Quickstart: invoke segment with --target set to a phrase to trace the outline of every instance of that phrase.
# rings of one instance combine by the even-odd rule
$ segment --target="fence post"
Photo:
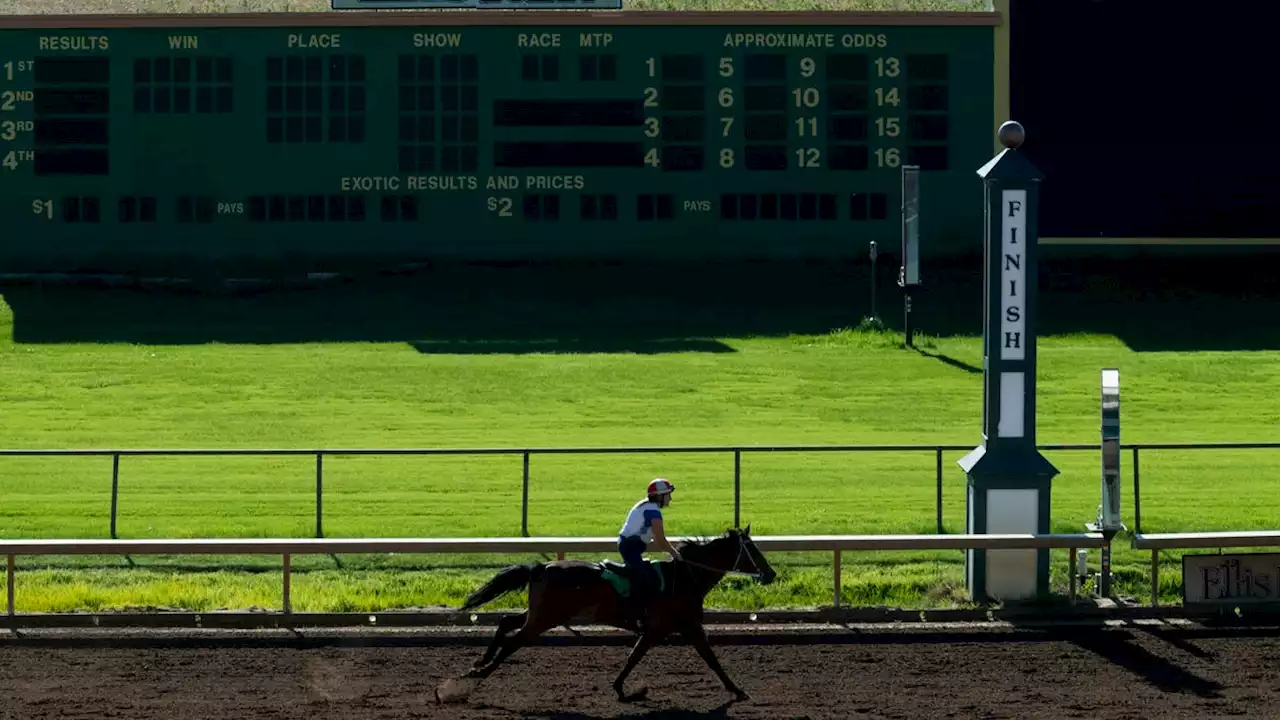
[[[937,534],[943,534],[943,451],[941,447],[935,448],[936,458],[936,530]]]
[[[522,485],[521,524],[521,532],[523,537],[529,537],[528,519],[529,509],[530,467],[530,452],[526,450],[523,454]]]
[[[10,629],[16,632],[16,626],[14,625],[15,609],[15,585],[16,563],[15,556],[11,554],[7,556],[7,614],[10,620]]]
[[[834,587],[833,606],[837,608],[841,606],[841,591],[842,559],[842,554],[841,550],[835,550],[833,561],[833,580]]]
[[[741,450],[735,448],[734,453],[734,520],[733,527],[737,528],[741,527],[740,516],[741,494]]]
[[[1139,447],[1132,447],[1133,469],[1135,520],[1135,534],[1141,534],[1141,512],[1140,489]]]
[[[110,539],[117,539],[117,526],[118,492],[119,466],[120,457],[119,453],[113,453],[112,458],[112,480],[110,504],[110,516],[109,520],[110,528]]]
[[[1077,553],[1077,548],[1068,548],[1068,565],[1069,587],[1069,599],[1073,602],[1075,601],[1077,592],[1077,577],[1076,573],[1075,560]]]
[[[323,531],[323,453],[317,452],[315,458],[315,538],[324,538]]]
[[[1158,606],[1158,587],[1159,565],[1159,549],[1153,549],[1151,559],[1151,604],[1153,608]]]
[[[283,586],[282,590],[283,610],[284,614],[291,614],[291,555],[288,553],[283,553]]]

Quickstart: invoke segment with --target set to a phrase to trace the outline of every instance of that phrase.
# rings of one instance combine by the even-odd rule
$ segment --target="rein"
[[[680,561],[695,567],[698,567],[727,575],[735,575],[747,577],[759,578],[762,574],[753,559],[752,566],[755,570],[750,572],[733,569],[723,569],[686,559],[682,552],[680,556]],[[731,567],[736,567],[746,552],[745,541],[741,536],[738,536],[738,553]]]

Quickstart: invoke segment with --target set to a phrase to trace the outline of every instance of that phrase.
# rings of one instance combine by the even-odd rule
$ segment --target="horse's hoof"
[[[636,702],[644,699],[647,697],[648,689],[647,687],[643,687],[629,695],[625,695],[619,692],[619,700],[623,702]]]
[[[468,697],[478,683],[464,678],[448,679],[440,684],[435,689],[436,702],[440,704],[458,702],[464,700]]]

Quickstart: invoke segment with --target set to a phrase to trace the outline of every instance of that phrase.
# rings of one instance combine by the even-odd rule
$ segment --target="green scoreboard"
[[[351,259],[834,258],[864,255],[871,239],[888,251],[900,243],[901,168],[919,166],[925,254],[977,249],[982,239],[981,184],[973,173],[992,155],[996,94],[992,44],[998,14],[692,13],[473,11],[469,12],[276,14],[203,16],[53,16],[0,18],[0,272],[129,271],[188,264],[301,262],[314,267]]]

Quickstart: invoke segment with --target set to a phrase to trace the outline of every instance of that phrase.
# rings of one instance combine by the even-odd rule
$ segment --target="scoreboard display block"
[[[0,19],[0,201],[6,230],[0,238],[0,271],[59,271],[71,268],[132,269],[147,261],[362,257],[504,259],[609,258],[837,258],[863,255],[871,239],[888,248],[900,241],[901,166],[919,166],[924,247],[966,250],[981,246],[982,187],[973,174],[990,156],[994,118],[993,34],[998,14],[521,12],[342,13],[193,16],[13,16]]]

